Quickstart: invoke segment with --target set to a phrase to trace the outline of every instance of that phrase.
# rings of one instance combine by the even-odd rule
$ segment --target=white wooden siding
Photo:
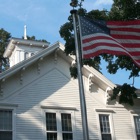
[[[115,113],[113,113],[114,127],[115,125],[114,129],[116,137],[117,140],[122,140],[120,139],[124,140],[123,139],[125,140],[134,139],[133,129],[132,126],[131,115],[129,111],[127,109],[123,108],[116,108],[115,111]]]

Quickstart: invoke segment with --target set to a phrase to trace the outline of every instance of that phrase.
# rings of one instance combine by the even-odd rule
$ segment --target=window
[[[57,127],[56,118],[56,114],[54,113],[46,113],[46,126],[47,136],[47,140],[57,140]]]
[[[33,54],[35,53],[31,53],[31,56],[35,55]]]
[[[63,113],[61,114],[61,118],[62,130],[63,140],[72,140],[73,139],[72,136],[72,129],[71,118],[71,114],[67,114]]]
[[[10,110],[0,110],[0,140],[12,140],[12,134],[13,136],[12,131],[12,111]]]
[[[100,128],[101,132],[102,140],[111,140],[111,133],[109,119],[109,115],[104,114],[100,114],[99,116]]]
[[[140,116],[134,116],[135,129],[136,129],[137,140],[140,140]]]
[[[66,112],[46,112],[45,117],[46,115],[46,134],[47,140],[59,140],[57,139],[64,140],[73,140],[73,133],[72,118],[72,114],[69,112],[70,113]]]
[[[29,57],[29,53],[27,52],[25,52],[24,57],[24,59],[27,59]]]

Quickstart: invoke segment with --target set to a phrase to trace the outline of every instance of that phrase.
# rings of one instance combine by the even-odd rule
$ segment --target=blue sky
[[[10,33],[11,33],[12,37],[22,38],[23,34],[24,25],[27,25],[27,35],[29,36],[33,36],[33,35],[38,39],[44,39],[51,43],[55,43],[57,41],[64,43],[63,39],[60,37],[59,32],[61,25],[62,25],[67,22],[67,19],[70,14],[70,10],[72,9],[69,4],[70,4],[71,0],[0,0],[1,4],[0,5],[0,28],[3,28]],[[113,2],[113,0],[85,0],[83,3],[83,7],[89,11],[93,9],[98,9],[100,10],[107,9],[109,10]],[[105,76],[110,80],[115,83],[120,84],[127,83],[131,84],[133,80],[132,79],[128,80],[129,72],[124,71],[120,71],[115,75],[111,75],[106,72],[106,68],[104,63],[102,69],[102,71]],[[136,78],[138,79],[135,79],[135,86],[140,89],[140,78]]]

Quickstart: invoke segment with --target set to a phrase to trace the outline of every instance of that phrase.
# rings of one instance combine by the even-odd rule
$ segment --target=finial
[[[27,40],[26,28],[27,28],[25,24],[24,26],[24,39]]]
[[[78,6],[78,0],[71,0],[70,6],[74,7],[73,8]]]
[[[78,5],[81,9],[82,5],[82,2],[85,0],[81,0],[80,4],[78,1],[79,0],[71,0],[70,6],[74,7],[73,8],[73,9],[77,7]]]

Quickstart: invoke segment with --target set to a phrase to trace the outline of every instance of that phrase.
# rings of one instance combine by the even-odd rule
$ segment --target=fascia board
[[[3,55],[4,58],[5,56],[5,58],[11,55],[12,52],[14,48],[12,44],[13,44],[13,39],[11,39]]]

